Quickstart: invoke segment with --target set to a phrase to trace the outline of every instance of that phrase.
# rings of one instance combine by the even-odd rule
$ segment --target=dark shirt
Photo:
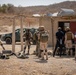
[[[56,38],[59,40],[64,38],[64,34],[61,30],[56,33]]]

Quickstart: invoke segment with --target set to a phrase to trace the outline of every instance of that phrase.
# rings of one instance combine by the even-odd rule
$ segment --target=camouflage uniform
[[[26,47],[28,47],[28,55],[29,53],[31,43],[31,39],[32,35],[29,29],[27,29],[27,30],[24,34],[23,36],[25,40],[25,45],[23,54],[24,52],[25,54]]]
[[[65,43],[67,51],[66,49],[66,52],[68,56],[68,52],[69,50],[72,56],[72,39],[74,39],[74,35],[70,30],[70,28],[68,28],[66,29],[65,38]]]
[[[36,55],[39,56],[40,44],[39,39],[38,41],[38,37],[39,31],[36,31],[34,35],[34,38],[33,38],[36,42]]]
[[[46,60],[48,60],[48,56],[47,49],[47,42],[49,41],[43,40],[45,39],[41,37],[43,33],[48,33],[48,32],[44,30],[44,27],[40,27],[40,30],[38,36],[40,37],[38,38],[40,41],[40,46],[41,58],[44,59],[44,53],[46,56]]]

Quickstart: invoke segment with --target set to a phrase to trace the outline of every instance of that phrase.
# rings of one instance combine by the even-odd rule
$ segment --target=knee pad
[[[26,46],[23,48],[26,49]]]
[[[30,45],[28,45],[28,49],[30,49]]]
[[[43,52],[43,50],[41,50],[39,51]]]
[[[44,51],[47,52],[47,49]]]

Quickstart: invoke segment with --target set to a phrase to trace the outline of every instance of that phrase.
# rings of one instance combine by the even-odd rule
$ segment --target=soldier
[[[48,37],[49,35],[47,31],[45,31],[44,26],[40,26],[42,27],[39,27],[39,31],[38,38],[40,42],[40,47],[41,57],[44,61],[44,53],[46,56],[46,60],[48,60],[48,56],[47,47]]]
[[[66,51],[67,55],[68,55],[69,51],[72,57],[72,41],[74,41],[74,34],[71,32],[69,27],[66,28],[65,39]]]
[[[38,52],[40,48],[40,43],[38,38],[39,30],[36,30],[35,34],[34,32],[34,37],[33,38],[36,42],[36,54],[38,57]],[[40,57],[40,56],[39,55],[39,57]]]
[[[24,54],[27,46],[28,46],[28,53],[27,53],[29,56],[29,53],[31,42],[32,35],[30,31],[30,29],[27,29],[23,36],[24,40],[25,38],[25,43],[24,52],[23,52]]]

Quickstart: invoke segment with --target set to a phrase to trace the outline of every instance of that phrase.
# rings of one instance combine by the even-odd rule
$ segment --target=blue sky
[[[9,3],[14,5],[15,6],[20,6],[18,5],[25,6],[34,6],[43,5],[47,5],[57,3],[65,1],[76,1],[74,0],[0,0],[0,4],[8,4]]]

